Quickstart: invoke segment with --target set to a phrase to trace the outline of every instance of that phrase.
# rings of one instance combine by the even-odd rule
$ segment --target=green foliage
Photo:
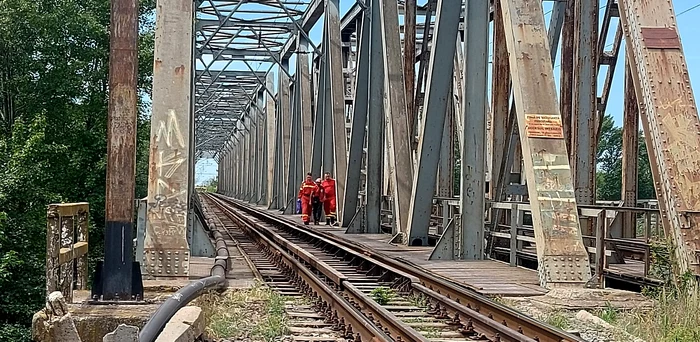
[[[650,250],[651,254],[649,274],[650,277],[661,280],[663,284],[659,287],[642,287],[642,293],[647,296],[656,299],[662,297],[666,297],[676,299],[683,297],[692,292],[696,282],[695,277],[691,271],[687,270],[677,277],[675,268],[678,264],[675,259],[674,249],[674,245],[670,239],[661,242],[653,241],[650,244]]]
[[[395,292],[390,288],[382,286],[381,286],[372,290],[370,293],[374,301],[381,305],[385,305],[395,296]]]
[[[424,308],[427,307],[429,302],[427,297],[421,294],[412,294],[407,297],[407,299],[411,304],[412,305],[420,308]]]
[[[612,306],[610,302],[606,302],[605,306],[598,314],[599,317],[605,321],[609,323],[613,323],[617,320],[618,316],[618,310],[613,306]]]
[[[211,193],[215,193],[217,191],[218,181],[218,177],[214,177],[205,183],[206,191]]]
[[[558,311],[554,311],[546,317],[546,323],[562,330],[567,330],[570,326],[569,320],[565,313]]]
[[[677,287],[664,286],[654,293],[652,308],[646,309],[639,309],[619,319],[616,324],[623,327],[626,331],[647,341],[680,342],[688,342],[700,340],[700,302],[700,293],[695,289],[689,289],[683,290]]]
[[[0,301],[0,341],[28,341],[32,314],[44,304],[45,271],[46,205],[51,203],[88,201],[90,205],[90,259],[94,260],[101,255],[105,207],[106,143],[110,2],[106,0],[14,0],[0,2],[0,101],[11,98],[14,120],[1,114],[0,137],[0,288],[4,289]],[[140,42],[139,91],[142,96],[147,95],[151,80],[153,56],[153,0],[140,3],[142,30]],[[138,125],[136,194],[140,197],[146,195],[149,135],[148,106],[142,103]]]
[[[622,173],[622,127],[614,127],[614,122],[611,115],[604,115],[599,142],[597,158],[597,170],[596,179],[598,200],[604,200],[608,201],[621,199]],[[640,131],[638,161],[638,198],[643,199],[654,199],[656,198],[650,166],[645,141]]]

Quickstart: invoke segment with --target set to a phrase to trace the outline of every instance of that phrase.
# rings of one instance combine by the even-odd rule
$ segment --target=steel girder
[[[275,65],[279,65],[282,48],[291,40],[295,40],[299,26],[295,21],[299,21],[309,9],[309,4],[314,0],[274,0],[260,1],[238,0],[227,1],[215,0],[196,1],[196,20],[194,26],[195,40],[194,49],[195,69],[193,93],[195,124],[195,137],[196,157],[215,157],[233,146],[233,134],[239,130],[238,122],[262,110],[257,102],[261,92],[273,96],[274,90],[268,88],[265,82],[267,75]]]

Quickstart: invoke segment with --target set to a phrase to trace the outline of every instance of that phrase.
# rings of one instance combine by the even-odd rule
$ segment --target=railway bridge
[[[141,291],[141,279],[176,280],[203,278],[218,261],[221,240],[211,233],[230,224],[273,240],[290,248],[292,237],[265,233],[258,220],[287,226],[288,234],[313,234],[317,244],[343,243],[357,247],[356,253],[384,258],[383,269],[396,273],[401,263],[482,294],[504,296],[535,296],[554,288],[637,288],[662,282],[653,272],[652,243],[672,249],[675,276],[700,273],[700,122],[672,1],[663,0],[601,0],[577,1],[495,0],[487,1],[417,0],[264,0],[157,0],[148,198],[133,202],[135,101],[135,0],[112,1],[112,35],[106,245],[95,301],[118,301]],[[617,202],[596,201],[597,159],[604,117],[614,99],[622,99],[622,198]],[[327,171],[335,179],[338,225],[303,226],[296,212],[297,194],[307,172],[319,178]],[[638,199],[639,145],[646,145],[657,199]],[[195,164],[212,158],[218,166],[216,195],[195,190]],[[411,336],[411,332],[385,322],[392,336]],[[622,92],[614,92],[613,79],[623,82]],[[323,273],[339,285],[348,279]],[[130,217],[138,210],[135,236]],[[289,260],[311,260],[301,252]],[[299,266],[288,260],[286,270]]]
[[[218,163],[218,193],[291,217],[295,214],[298,189],[307,172],[318,178],[327,171],[335,177],[339,228],[349,240],[374,239],[386,248],[409,246],[427,260],[500,261],[536,269],[541,287],[601,285],[606,278],[652,284],[649,274],[649,241],[662,239],[676,245],[677,273],[698,273],[698,190],[697,165],[700,126],[672,3],[661,1],[626,1],[548,2],[509,0],[490,2],[429,1],[417,7],[412,1],[356,1],[342,15],[338,0],[287,3],[281,0],[261,2],[241,1],[159,2],[157,13],[150,175],[141,263],[145,275],[160,277],[188,277],[188,262],[152,262],[153,254],[190,254],[193,208],[193,163],[211,157]],[[621,200],[610,204],[596,202],[596,161],[602,121],[611,97],[624,98]],[[638,150],[641,138],[647,144],[657,199],[641,202],[637,197]],[[624,94],[610,94],[615,71],[624,72]],[[178,18],[195,17],[193,23]]]

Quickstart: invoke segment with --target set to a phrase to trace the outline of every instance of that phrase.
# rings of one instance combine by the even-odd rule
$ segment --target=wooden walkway
[[[533,296],[543,295],[548,291],[539,286],[539,279],[536,271],[520,267],[512,267],[505,263],[493,260],[475,261],[448,261],[444,260],[432,261],[427,260],[433,247],[413,247],[388,243],[391,237],[387,234],[344,234],[345,228],[330,227],[323,224],[316,226],[312,224],[308,228],[329,232],[344,239],[358,243],[373,251],[381,253],[399,260],[403,260],[416,266],[435,273],[454,282],[463,283],[485,295],[510,297]],[[259,209],[283,219],[296,223],[301,223],[300,215],[280,215],[278,211],[269,210],[259,207]]]

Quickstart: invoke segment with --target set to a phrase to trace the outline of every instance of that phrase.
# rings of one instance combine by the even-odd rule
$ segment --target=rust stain
[[[175,68],[175,75],[178,76],[182,76],[184,75],[185,67],[184,65],[181,65]]]
[[[668,27],[641,27],[641,34],[647,49],[679,49],[681,46],[678,34],[674,28]]]

